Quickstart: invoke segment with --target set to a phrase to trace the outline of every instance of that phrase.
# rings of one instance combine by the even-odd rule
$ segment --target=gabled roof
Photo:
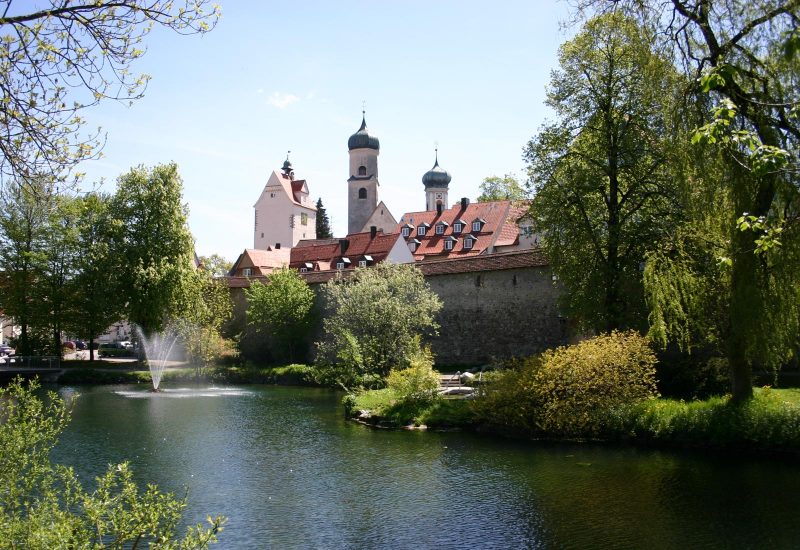
[[[443,233],[439,234],[432,232],[422,236],[414,235],[421,243],[413,252],[415,260],[419,261],[427,258],[445,256],[453,258],[485,254],[499,244],[510,245],[517,241],[519,233],[516,221],[528,208],[527,202],[520,203],[507,201],[480,202],[469,204],[464,207],[460,202],[440,214],[435,211],[410,212],[403,215],[399,221],[397,232],[406,224],[417,226],[424,224],[434,225],[440,222],[448,224]],[[462,240],[468,233],[477,239],[472,248],[466,249],[458,245],[451,250],[444,249],[444,238],[453,235]],[[480,231],[472,231],[471,224],[463,220],[479,220],[483,222]],[[461,232],[453,233],[452,226],[454,222],[461,222],[464,226]]]
[[[259,202],[267,191],[273,192],[277,189],[281,189],[286,197],[294,204],[315,212],[317,207],[310,203],[302,204],[300,194],[303,193],[308,194],[308,188],[305,180],[292,180],[287,176],[275,170],[270,175],[261,196]]]
[[[351,259],[351,266],[357,265],[357,261],[352,261],[352,259],[370,255],[374,262],[378,263],[386,258],[398,240],[402,238],[399,233],[386,234],[378,232],[373,238],[370,232],[349,234],[345,239],[327,240],[322,241],[318,244],[308,243],[291,249],[290,267],[298,269],[308,262],[318,262],[322,271],[323,262],[335,266],[336,260],[345,257]],[[342,241],[345,241],[345,250],[342,252]]]
[[[290,256],[290,249],[274,249],[270,248],[266,250],[254,249],[246,249],[239,257],[233,265],[229,273],[232,276],[241,276],[243,268],[251,268],[251,276],[257,276],[266,275],[275,269],[278,269],[289,264]]]

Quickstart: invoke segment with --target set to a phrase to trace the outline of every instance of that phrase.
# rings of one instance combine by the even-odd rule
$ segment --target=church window
[[[363,188],[363,187],[359,189],[358,194],[358,198],[361,199],[366,199],[367,197],[367,192],[366,188]]]
[[[363,166],[359,166],[358,171],[358,175],[361,176],[365,176],[367,175],[367,171],[365,166],[361,165]]]
[[[306,213],[301,213],[301,225],[305,226],[306,225],[308,224],[308,214]]]

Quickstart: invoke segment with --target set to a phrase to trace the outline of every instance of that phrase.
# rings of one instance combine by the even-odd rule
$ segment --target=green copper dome
[[[362,123],[360,128],[355,134],[351,135],[348,141],[348,149],[351,150],[365,148],[379,150],[380,147],[378,137],[370,136],[368,132],[365,120],[365,116],[362,116]]]
[[[430,170],[423,175],[422,180],[425,188],[434,187],[447,187],[452,178],[448,172],[439,166],[438,161],[438,151],[437,149],[435,165]]]

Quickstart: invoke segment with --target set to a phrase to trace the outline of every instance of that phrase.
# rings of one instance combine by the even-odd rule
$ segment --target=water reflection
[[[153,481],[173,491],[189,490],[188,523],[203,521],[206,513],[230,516],[220,548],[535,548],[638,547],[657,548],[711,547],[793,547],[800,539],[800,529],[792,516],[800,503],[800,468],[787,461],[592,446],[518,442],[466,434],[376,431],[344,421],[336,394],[322,390],[249,387],[215,395],[224,399],[173,399],[128,388],[89,388],[75,405],[74,420],[56,451],[58,460],[72,464],[87,480],[99,474],[107,464],[130,458],[140,481]]]

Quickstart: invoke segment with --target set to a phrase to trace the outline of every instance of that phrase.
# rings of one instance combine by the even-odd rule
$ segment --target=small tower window
[[[362,165],[363,166],[359,166],[358,171],[358,175],[361,176],[365,176],[367,175],[367,171],[366,167]]]
[[[361,199],[366,199],[367,197],[367,192],[366,188],[363,188],[363,187],[359,189],[358,194],[358,198]]]

